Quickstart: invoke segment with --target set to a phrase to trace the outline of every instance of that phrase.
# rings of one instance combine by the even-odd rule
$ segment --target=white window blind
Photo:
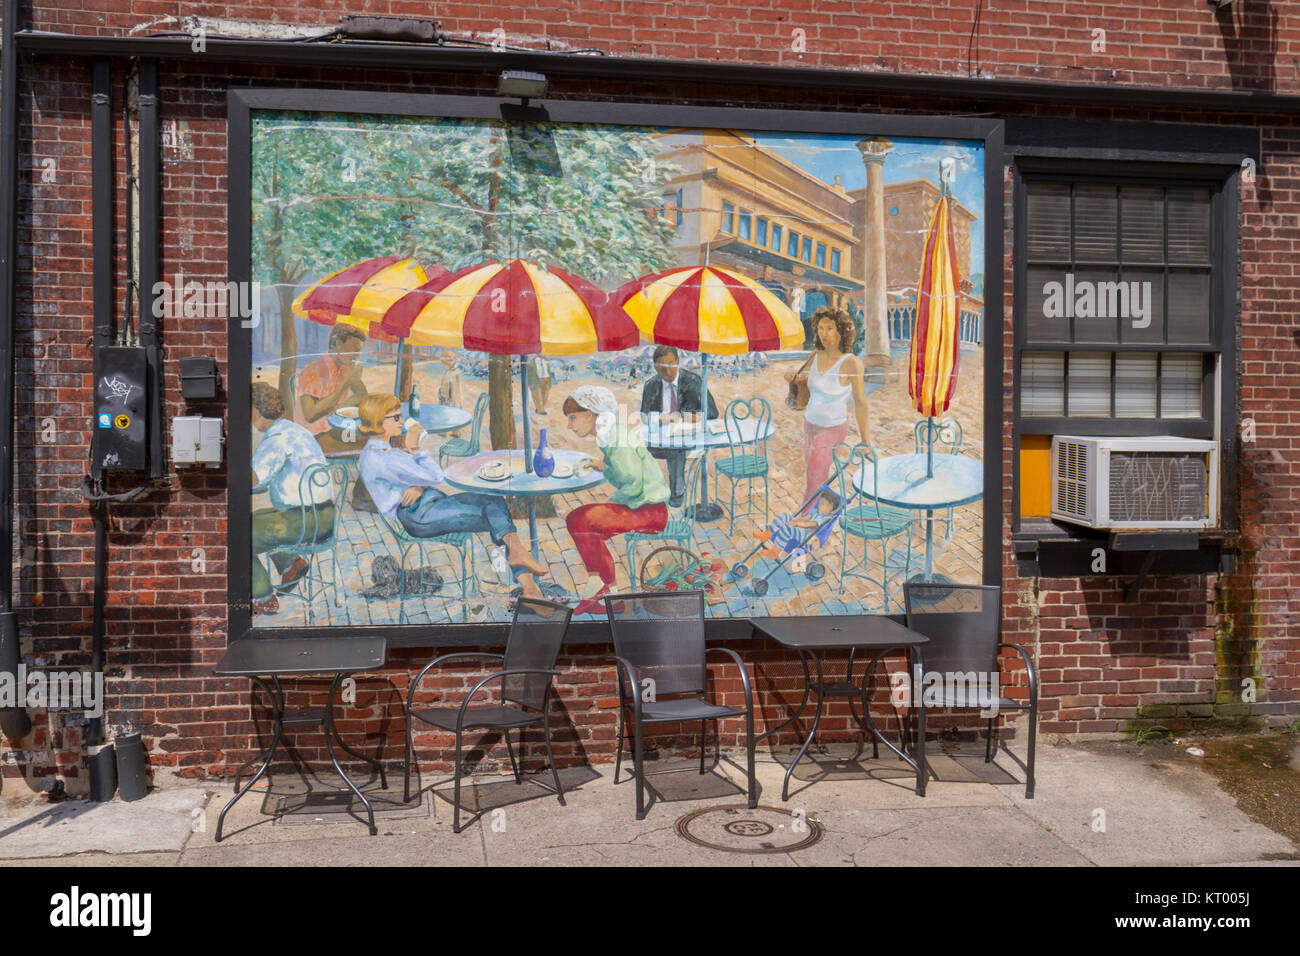
[[[1154,418],[1156,414],[1157,374],[1157,353],[1135,353],[1120,353],[1116,354],[1115,379],[1115,416],[1123,418]]]
[[[1164,355],[1161,368],[1161,418],[1198,418],[1202,416],[1202,388],[1203,356],[1198,354],[1176,353]]]
[[[1069,363],[1068,408],[1070,417],[1109,417],[1111,413],[1111,352],[1075,352],[1070,355]]]
[[[1021,358],[1021,414],[1027,416],[1062,416],[1064,412],[1064,352],[1023,352]]]

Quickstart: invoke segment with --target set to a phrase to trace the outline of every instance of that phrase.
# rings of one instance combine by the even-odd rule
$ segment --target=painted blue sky
[[[972,275],[981,275],[984,269],[983,225],[984,155],[979,142],[894,137],[895,146],[886,159],[883,178],[886,184],[924,177],[939,186],[939,165],[942,158],[953,157],[956,161],[956,174],[953,184],[953,195],[979,218],[971,227]],[[866,170],[855,144],[864,136],[828,136],[812,134],[751,134],[755,141],[828,184],[833,183],[836,173],[847,190],[866,186]]]

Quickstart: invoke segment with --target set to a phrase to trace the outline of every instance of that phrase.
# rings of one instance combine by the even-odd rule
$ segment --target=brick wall
[[[1255,185],[1242,187],[1240,412],[1256,421],[1256,442],[1245,445],[1241,462],[1242,560],[1233,576],[1150,577],[1134,605],[1122,598],[1128,578],[1032,579],[1018,577],[1010,548],[1010,518],[1003,514],[1005,638],[1030,648],[1040,668],[1044,733],[1116,732],[1146,722],[1178,729],[1201,717],[1243,713],[1282,722],[1300,715],[1300,631],[1293,598],[1300,585],[1299,357],[1295,260],[1300,192],[1300,133],[1292,117],[1142,109],[980,103],[791,90],[564,81],[551,84],[556,97],[863,111],[917,111],[1262,126],[1264,148]],[[537,5],[438,5],[444,31],[532,47],[597,47],[624,56],[1099,83],[1300,92],[1300,26],[1275,3],[1234,4],[1222,15],[1193,0],[1090,6],[1011,0],[946,4],[760,3],[707,5],[564,1]],[[89,657],[94,533],[80,490],[91,420],[91,274],[89,64],[84,59],[28,58],[22,65],[17,452],[17,604],[26,651],[37,664],[85,666]],[[210,676],[226,642],[226,476],[224,471],[173,473],[169,489],[111,509],[108,694],[113,720],[143,729],[157,776],[224,774],[252,753],[254,723],[247,681]],[[164,150],[164,277],[224,281],[226,269],[225,91],[229,83],[464,93],[491,91],[490,77],[232,67],[198,62],[163,65],[163,117],[179,134]],[[36,3],[31,25],[38,29],[114,35],[179,29],[180,18],[197,15],[210,34],[254,20],[263,33],[333,25],[343,5],[103,3]],[[616,715],[608,706],[615,676],[598,647],[574,647],[561,659],[559,760],[611,759]],[[340,727],[398,759],[402,732],[399,701],[427,653],[398,652],[384,672],[359,682],[358,705]],[[37,713],[33,735],[19,746],[34,776],[55,772],[79,779],[82,727],[62,714]],[[186,355],[215,354],[225,369],[227,327],[221,318],[164,323],[167,415],[182,413],[176,364]],[[744,642],[731,645],[752,663],[768,719],[798,699],[798,662]],[[1004,268],[1007,324],[1004,500],[1011,502],[1011,223],[1008,215]],[[447,737],[419,737],[426,768],[448,765]],[[368,13],[429,15],[424,3],[367,4]],[[741,692],[734,673],[722,667],[714,677],[729,702]],[[443,690],[468,688],[479,671],[457,669]],[[848,712],[837,706],[826,729],[847,737]],[[1257,703],[1240,704],[1241,680],[1257,682]],[[737,746],[741,726],[725,725],[722,745]],[[1106,51],[1093,53],[1094,28],[1105,29]],[[119,189],[115,225],[122,230],[124,209]],[[303,756],[324,760],[305,737]],[[125,63],[113,73],[119,98]],[[118,294],[125,285],[119,242]],[[932,728],[959,722],[937,714]],[[121,148],[120,101],[114,105]]]

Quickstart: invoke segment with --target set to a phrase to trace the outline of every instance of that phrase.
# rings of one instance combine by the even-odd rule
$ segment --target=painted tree
[[[338,128],[316,128],[315,117],[286,114],[255,114],[251,131],[253,164],[251,172],[252,224],[251,237],[252,279],[274,290],[278,307],[281,360],[278,386],[287,408],[292,408],[290,382],[297,369],[297,331],[291,305],[301,280],[325,274],[354,261],[389,253],[399,236],[401,224],[389,203],[368,201],[358,194],[361,177],[356,164],[348,160],[346,130]],[[339,197],[351,193],[356,199],[324,201],[320,197]]]
[[[367,256],[401,253],[454,270],[471,264],[520,257],[559,267],[606,287],[673,264],[673,224],[651,212],[662,204],[663,184],[674,171],[653,161],[657,146],[653,131],[639,128],[385,117],[276,117],[254,132],[255,157],[268,157],[255,171],[254,210],[254,257],[282,293],[281,314],[286,339],[292,335],[292,317],[287,314],[294,285],[304,274],[321,275]],[[490,438],[493,447],[516,447],[510,356],[493,356],[489,362]],[[291,122],[293,129],[281,133],[275,123]],[[279,195],[291,181],[293,196]]]

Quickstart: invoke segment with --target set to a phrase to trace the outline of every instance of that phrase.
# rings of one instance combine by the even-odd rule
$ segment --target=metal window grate
[[[1110,456],[1109,477],[1109,506],[1111,519],[1115,521],[1149,521],[1154,522],[1199,520],[1207,517],[1208,474],[1205,455],[1152,452],[1121,453],[1113,451]]]

